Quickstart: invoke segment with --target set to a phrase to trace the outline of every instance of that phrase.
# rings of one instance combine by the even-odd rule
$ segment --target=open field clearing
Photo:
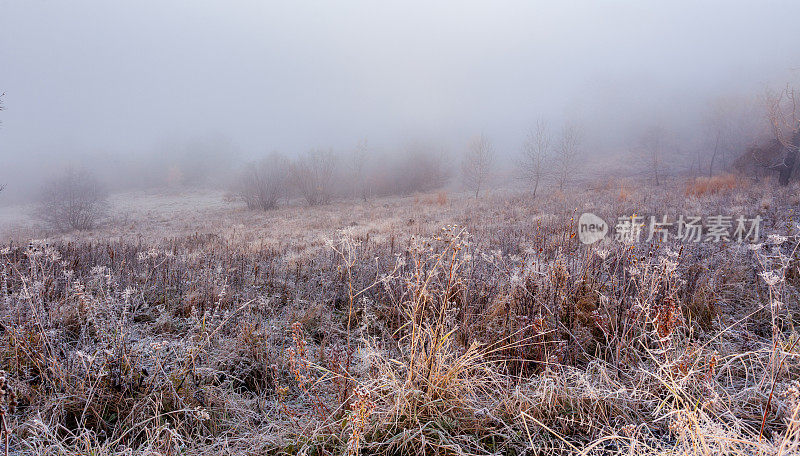
[[[265,213],[246,211],[214,194],[160,196],[126,195],[112,204],[111,222],[92,231],[66,233],[1,251],[0,368],[5,374],[3,400],[13,404],[4,415],[11,452],[24,454],[215,454],[554,454],[793,454],[800,450],[798,255],[797,188],[738,180],[712,192],[678,180],[660,189],[630,183],[534,198],[505,191],[477,200],[466,195],[426,194],[315,207],[289,206]],[[576,236],[577,215],[590,210],[608,221],[631,214],[740,214],[763,218],[759,243],[618,242],[609,238],[587,247]],[[119,200],[129,210],[123,215],[112,209]]]

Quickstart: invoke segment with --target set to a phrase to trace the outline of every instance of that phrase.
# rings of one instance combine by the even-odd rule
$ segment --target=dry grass
[[[482,201],[451,194],[442,205],[438,195],[374,201],[367,205],[344,203],[307,210],[285,208],[264,216],[221,207],[200,211],[205,224],[182,232],[174,227],[189,223],[152,213],[128,221],[147,230],[139,240],[116,237],[116,228],[7,248],[0,252],[0,366],[17,407],[9,407],[0,393],[0,415],[8,426],[9,451],[16,454],[478,454],[675,454],[788,455],[800,452],[800,334],[797,330],[799,238],[791,217],[793,187],[749,186],[681,198],[680,188],[654,190],[626,185],[626,198],[619,198],[619,187],[535,199],[499,193]],[[765,242],[752,248],[726,244],[642,243],[630,246],[605,241],[587,248],[573,234],[576,215],[585,208],[611,220],[615,214],[733,213],[762,216]],[[146,217],[163,220],[162,236]],[[268,229],[256,223],[272,216],[277,223]]]
[[[745,185],[740,177],[730,174],[708,177],[701,177],[687,183],[685,193],[688,196],[692,196],[715,195],[721,193],[730,191]]]

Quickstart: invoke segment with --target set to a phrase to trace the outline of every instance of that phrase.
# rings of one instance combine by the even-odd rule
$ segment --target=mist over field
[[[349,456],[590,456],[788,456],[800,454],[800,51],[799,1],[354,1],[0,0],[0,456],[344,455]]]
[[[567,121],[582,125],[586,160],[625,153],[640,132],[654,124],[666,128],[684,151],[704,147],[702,120],[719,99],[753,100],[767,87],[779,87],[798,76],[797,18],[800,8],[796,2],[513,2],[262,2],[258,1],[202,2],[5,1],[0,2],[0,91],[5,92],[0,143],[7,200],[30,196],[44,177],[66,164],[96,169],[112,186],[135,186],[143,176],[183,161],[207,162],[217,171],[277,151],[293,156],[317,147],[346,153],[365,137],[374,153],[401,154],[409,143],[424,143],[458,158],[472,135],[487,134],[504,164],[513,163],[528,130],[542,117],[556,127]]]

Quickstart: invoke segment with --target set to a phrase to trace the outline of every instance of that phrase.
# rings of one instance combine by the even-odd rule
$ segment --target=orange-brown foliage
[[[743,184],[737,176],[728,174],[716,176],[708,178],[705,177],[697,178],[687,183],[685,192],[687,196],[700,196],[708,194],[714,195],[734,189],[742,186]]]

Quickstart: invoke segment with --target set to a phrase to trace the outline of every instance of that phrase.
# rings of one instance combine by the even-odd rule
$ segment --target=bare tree
[[[793,88],[787,85],[785,89],[779,92],[768,92],[764,98],[767,110],[767,115],[775,140],[779,142],[785,151],[782,162],[771,167],[779,171],[779,184],[788,185],[798,160],[798,148],[800,148],[800,119],[797,112],[796,92]]]
[[[285,195],[289,172],[289,162],[281,153],[273,152],[267,157],[257,162],[250,163],[242,173],[238,185],[238,196],[246,205],[250,209],[258,209],[266,211],[277,207],[279,199]]]
[[[336,167],[336,158],[331,150],[313,149],[298,158],[292,168],[292,175],[295,185],[300,193],[309,205],[313,205],[324,204],[330,201],[333,195],[334,174]]]
[[[563,190],[576,175],[580,169],[579,155],[581,142],[581,133],[579,128],[576,124],[568,123],[563,128],[557,145],[555,149],[554,165],[553,166],[555,177],[559,190]]]
[[[758,116],[755,111],[755,104],[750,98],[734,97],[727,97],[719,97],[713,100],[706,115],[704,123],[707,131],[709,157],[708,166],[708,174],[710,178],[714,174],[715,165],[721,170],[729,167],[733,158],[745,151],[759,129]]]
[[[480,191],[486,184],[491,174],[494,161],[494,149],[490,141],[482,134],[470,140],[462,162],[462,176],[464,184],[469,190],[474,191],[476,199],[478,198]]]
[[[523,145],[518,165],[519,177],[532,187],[533,196],[535,196],[539,186],[546,175],[547,169],[547,161],[549,158],[551,150],[551,138],[546,124],[543,120],[539,120],[535,128],[530,131]]]
[[[659,186],[663,178],[665,171],[664,157],[665,151],[668,145],[668,133],[661,125],[654,125],[644,130],[639,139],[637,146],[639,158],[642,159],[645,171],[652,177],[656,186]]]
[[[94,175],[85,170],[76,170],[69,167],[64,173],[53,178],[44,184],[40,194],[37,212],[38,218],[46,224],[51,229],[61,232],[73,230],[85,230],[93,228],[107,213],[107,192]]]
[[[382,156],[374,161],[366,178],[368,191],[380,196],[395,195],[406,195],[416,192],[426,192],[441,188],[450,178],[451,170],[448,164],[446,152],[432,144],[421,141],[412,141],[404,145],[403,149]]]
[[[396,158],[391,164],[394,184],[392,192],[399,194],[406,194],[429,191],[439,188],[445,184],[449,178],[449,170],[445,165],[445,150],[437,150],[435,145],[423,142],[412,142],[405,146],[403,152],[398,153]]]
[[[365,179],[365,168],[368,158],[368,152],[367,139],[362,139],[353,150],[350,157],[350,169],[353,189],[353,198],[356,199],[360,197],[366,202],[367,201],[368,191]]]

